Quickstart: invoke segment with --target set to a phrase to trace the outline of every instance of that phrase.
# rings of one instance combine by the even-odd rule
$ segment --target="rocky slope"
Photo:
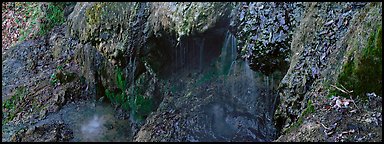
[[[335,99],[332,100],[329,96],[342,96],[330,93],[333,86],[341,79],[338,79],[345,69],[345,65],[349,58],[360,59],[361,52],[370,42],[366,39],[372,33],[376,33],[381,25],[381,3],[328,3],[324,4],[315,3],[308,5],[308,10],[305,15],[298,30],[294,36],[291,47],[293,52],[291,60],[290,68],[281,83],[279,88],[280,102],[275,115],[277,126],[283,128],[282,132],[291,124],[290,130],[295,129],[298,130],[289,133],[313,134],[313,137],[307,137],[301,136],[289,138],[292,134],[282,137],[282,141],[290,140],[291,141],[360,141],[364,139],[368,141],[381,141],[381,130],[374,128],[381,125],[380,118],[377,114],[372,115],[372,119],[379,120],[376,124],[363,122],[361,127],[368,127],[373,129],[373,135],[368,137],[363,136],[364,130],[356,128],[359,122],[358,119],[362,119],[369,113],[381,113],[381,106],[374,109],[366,108],[381,102],[381,98],[371,100],[367,102],[363,102],[365,95],[352,94],[359,106],[351,103],[339,112],[333,109],[328,108],[335,106]],[[334,128],[330,129],[322,130],[324,122],[326,126],[337,125],[336,131]],[[305,114],[311,107],[314,109],[313,114]],[[340,135],[348,135],[348,139]],[[330,11],[326,15],[324,11]],[[319,133],[313,133],[313,131],[319,131]],[[374,82],[375,78],[369,82]],[[305,119],[310,116],[308,121]],[[358,87],[364,87],[363,84]],[[354,100],[348,97],[349,100]]]

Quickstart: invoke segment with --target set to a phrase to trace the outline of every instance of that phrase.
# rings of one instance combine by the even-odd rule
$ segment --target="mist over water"
[[[57,113],[49,116],[44,120],[36,124],[41,125],[45,123],[49,123],[51,121],[55,121],[60,120],[67,124],[69,128],[73,131],[73,139],[69,140],[72,142],[93,142],[97,141],[104,142],[108,142],[131,141],[132,137],[131,130],[131,125],[129,120],[116,117],[117,113],[110,105],[98,103],[90,102],[84,102],[86,103],[70,104],[65,106]]]
[[[92,119],[88,120],[90,121],[85,121],[81,127],[81,134],[85,141],[98,141],[98,138],[104,133],[104,129],[103,124],[104,126],[105,121],[102,117],[96,114],[95,114]]]

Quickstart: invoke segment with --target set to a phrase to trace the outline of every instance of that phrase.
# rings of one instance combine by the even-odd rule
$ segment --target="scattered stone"
[[[40,141],[53,142],[68,141],[73,138],[73,132],[69,129],[64,124],[60,123],[54,123],[50,124],[46,124],[39,126],[34,126],[26,130],[23,129],[18,132],[14,135],[12,136],[11,141],[16,142],[25,142]]]

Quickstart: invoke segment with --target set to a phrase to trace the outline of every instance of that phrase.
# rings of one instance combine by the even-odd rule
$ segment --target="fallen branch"
[[[342,89],[334,85],[330,85],[333,87],[342,92],[351,96],[350,92]],[[353,92],[352,90],[351,92]]]
[[[334,132],[329,130],[331,130],[331,128],[326,127],[324,124],[319,121],[316,122],[319,123],[323,128],[324,126],[324,131],[323,132],[328,136],[332,134]],[[329,131],[331,132],[328,132]]]
[[[355,103],[355,102],[352,98],[352,96],[350,96],[350,98],[357,109],[359,109],[359,108]]]
[[[347,90],[341,83],[340,85],[346,92],[350,94],[351,92],[352,94],[353,90],[351,91]]]
[[[351,91],[347,90],[344,86],[340,84],[343,89],[340,88],[334,85],[331,85],[331,86],[344,93],[349,95],[350,97],[350,98],[357,109],[359,109],[359,108],[355,103],[355,102],[352,98],[352,94],[350,94],[354,91],[353,90]]]
[[[323,123],[319,122],[326,130],[330,130],[330,128],[326,127]]]

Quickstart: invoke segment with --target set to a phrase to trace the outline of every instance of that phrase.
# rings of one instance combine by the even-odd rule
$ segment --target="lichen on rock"
[[[166,31],[172,31],[176,33],[178,38],[176,39],[180,40],[180,37],[187,36],[196,33],[201,33],[205,31],[210,28],[214,27],[217,22],[221,19],[228,15],[229,9],[230,11],[229,3],[211,3],[199,2],[195,3],[187,2],[173,2],[171,3],[153,3],[151,7],[153,13],[150,15],[151,23],[154,29],[155,35],[161,30],[163,29]]]

